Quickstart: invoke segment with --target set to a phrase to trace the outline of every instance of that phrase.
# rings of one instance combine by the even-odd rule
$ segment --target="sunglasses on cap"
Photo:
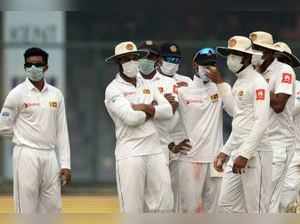
[[[24,65],[25,68],[30,68],[34,65],[36,67],[41,68],[39,67],[43,67],[46,65],[43,63],[32,63],[26,62]]]
[[[171,63],[178,64],[182,61],[182,58],[177,57],[165,56],[163,57],[164,61]]]
[[[200,50],[197,52],[197,55],[204,55],[208,56],[215,55],[216,54],[216,50],[212,48],[204,48]]]

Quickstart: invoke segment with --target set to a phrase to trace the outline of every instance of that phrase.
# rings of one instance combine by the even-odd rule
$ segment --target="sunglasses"
[[[163,57],[164,61],[171,63],[178,64],[182,61],[182,58],[177,57],[165,56],[167,57]]]
[[[39,67],[43,67],[46,65],[43,63],[32,63],[26,62],[24,65],[25,68],[30,68],[34,65],[36,67],[41,68]]]
[[[204,55],[209,56],[217,54],[216,53],[216,51],[214,49],[210,48],[204,48],[200,50],[196,53],[199,55],[200,53],[200,55]]]

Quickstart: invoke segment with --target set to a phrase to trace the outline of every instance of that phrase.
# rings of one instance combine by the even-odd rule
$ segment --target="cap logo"
[[[174,53],[177,52],[177,47],[175,45],[171,45],[173,46],[170,46],[170,51]]]
[[[129,43],[126,45],[126,49],[130,51],[133,50],[133,45]]]
[[[257,34],[253,33],[251,35],[250,33],[250,38],[252,41],[256,41],[257,39]]]
[[[233,47],[237,44],[237,43],[236,39],[232,38],[234,39],[230,39],[228,42],[228,46],[232,48]]]

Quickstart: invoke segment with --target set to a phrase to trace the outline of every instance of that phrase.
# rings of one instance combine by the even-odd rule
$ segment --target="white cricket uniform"
[[[173,207],[173,201],[169,170],[162,149],[159,139],[159,136],[154,124],[154,120],[161,120],[172,118],[172,109],[169,103],[159,92],[153,84],[144,81],[141,77],[137,77],[136,87],[130,83],[123,80],[118,73],[116,77],[108,86],[105,95],[105,105],[115,125],[116,145],[115,151],[116,163],[116,175],[120,207],[122,212],[128,212],[161,211],[171,211]],[[145,112],[133,110],[131,104],[151,104],[154,100],[159,104],[155,108],[155,114],[154,119],[146,120]]]
[[[178,209],[180,205],[179,190],[180,183],[179,174],[178,158],[180,154],[181,153],[176,153],[169,152],[170,158],[170,163],[169,165],[171,177],[172,187],[173,192],[174,196],[174,211],[179,211]],[[181,116],[180,116],[178,112],[176,112],[173,117],[172,122],[173,122],[172,129],[170,132],[170,136],[172,140],[176,144],[181,143],[184,139],[188,139],[187,135],[186,135]],[[192,79],[187,76],[181,75],[176,73],[175,75],[171,77],[176,82],[177,90],[183,82],[184,83],[189,87],[192,83]]]
[[[233,87],[232,93],[235,104],[233,113],[232,132],[221,152],[231,156],[226,166],[224,172],[219,201],[220,209],[228,213],[267,213],[269,199],[268,192],[270,192],[271,178],[272,154],[271,148],[268,139],[267,128],[269,119],[270,101],[269,91],[267,83],[261,75],[255,71],[251,64],[242,71],[237,76],[238,78]],[[249,159],[243,174],[235,174],[232,170],[234,160],[239,156]]]
[[[17,213],[55,213],[61,211],[61,193],[59,173],[61,168],[66,168],[70,169],[70,151],[68,131],[65,110],[64,98],[61,91],[45,82],[44,88],[40,91],[27,79],[9,92],[1,111],[0,124],[0,134],[12,137],[12,141],[15,145],[13,152],[14,200]]]
[[[179,199],[179,204],[176,210],[179,212],[189,212],[193,213],[200,212],[206,212],[211,213],[216,212],[220,186],[222,180],[221,176],[213,167],[213,162],[218,152],[223,147],[223,123],[222,98],[225,94],[221,95],[216,84],[212,82],[204,84],[202,80],[195,76],[192,84],[188,87],[183,87],[178,90],[179,110],[187,135],[191,142],[192,148],[186,155],[181,154],[178,159],[179,181],[179,187],[178,191]],[[219,86],[223,86],[227,87],[227,91],[231,94],[231,89],[229,85],[225,83]]]
[[[271,107],[269,128],[270,130],[270,140],[273,150],[272,181],[271,199],[270,208],[270,212],[275,213],[279,212],[281,192],[288,168],[293,156],[295,148],[295,135],[293,113],[295,98],[295,74],[293,69],[288,65],[280,62],[275,59],[263,75],[267,79],[269,79],[269,89],[276,94],[283,93],[290,96],[282,113],[275,113]]]
[[[295,106],[293,114],[294,115],[296,144],[295,153],[289,166],[284,183],[282,191],[280,207],[282,211],[285,211],[288,207],[288,205],[296,201],[299,194],[300,186],[300,81],[296,81],[295,84],[296,87],[295,92]]]

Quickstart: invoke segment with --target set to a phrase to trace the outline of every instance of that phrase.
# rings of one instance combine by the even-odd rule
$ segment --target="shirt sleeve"
[[[275,82],[275,88],[274,93],[276,94],[283,93],[289,95],[293,95],[293,91],[295,80],[295,74],[293,70],[291,69],[286,69],[283,69],[278,76]]]
[[[132,107],[130,103],[120,91],[115,90],[111,89],[107,89],[105,99],[105,105],[108,111],[119,119],[124,123],[129,126],[138,126],[143,124],[146,120],[146,115],[144,112],[140,111],[135,111]]]
[[[229,156],[230,156],[233,150],[237,148],[240,144],[241,140],[241,138],[236,131],[233,130],[230,135],[227,141],[223,147],[220,151],[220,152],[224,153]]]
[[[0,135],[11,137],[13,136],[13,128],[15,121],[16,118],[18,114],[19,108],[19,103],[20,95],[19,97],[16,91],[11,91],[6,98],[3,106],[1,111],[0,118]]]
[[[58,110],[57,129],[57,143],[56,145],[58,152],[60,162],[60,166],[62,170],[64,168],[68,169],[71,169],[70,152],[70,147],[69,138],[68,127],[67,123],[65,107],[64,98],[62,95]]]
[[[231,86],[228,83],[224,82],[225,83],[217,84],[218,91],[222,99],[223,107],[226,112],[231,116],[233,117],[235,112],[235,102],[234,98],[232,94]]]
[[[157,103],[157,105],[155,107],[155,112],[154,119],[161,120],[167,120],[171,118],[172,118],[173,114],[172,106],[171,105],[165,97],[161,94],[157,88],[154,88],[154,99]]]
[[[253,95],[254,107],[254,123],[248,136],[241,146],[239,147],[238,151],[238,155],[242,156],[248,159],[252,158],[255,154],[258,144],[260,143],[263,136],[268,126],[270,105],[270,97],[269,90],[267,84],[268,83],[257,83],[254,88],[253,91],[254,91]]]

